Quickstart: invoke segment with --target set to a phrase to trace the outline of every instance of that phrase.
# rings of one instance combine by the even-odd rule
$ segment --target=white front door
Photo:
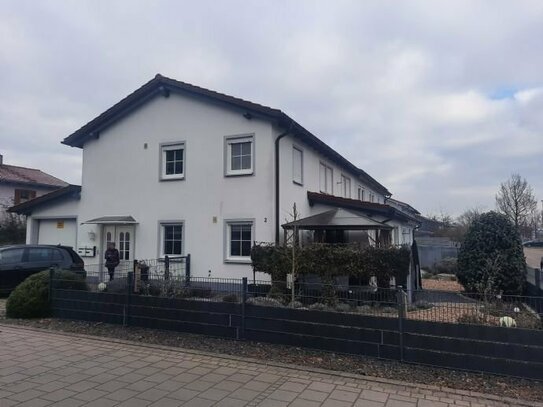
[[[104,228],[104,236],[103,240],[104,244],[102,254],[107,250],[107,245],[110,243],[115,243],[116,248],[119,252],[120,263],[117,269],[124,274],[126,271],[131,271],[134,258],[134,236],[135,238],[134,226],[118,225],[106,225]]]

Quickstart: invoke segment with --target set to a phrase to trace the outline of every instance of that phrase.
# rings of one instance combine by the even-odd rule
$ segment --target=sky
[[[61,145],[60,141],[150,79],[157,73],[283,110],[356,165],[368,172],[392,192],[394,198],[410,203],[424,214],[460,214],[467,208],[493,209],[499,184],[517,172],[531,183],[540,202],[543,198],[543,1],[458,0],[448,1],[383,1],[282,1],[144,1],[132,0],[52,1],[0,0],[0,154],[4,154],[4,163],[39,168],[71,183],[81,183],[81,150]]]

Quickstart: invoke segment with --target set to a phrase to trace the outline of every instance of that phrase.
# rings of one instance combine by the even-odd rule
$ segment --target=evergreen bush
[[[464,242],[459,250],[457,278],[468,292],[476,292],[487,295],[496,292],[502,292],[506,294],[521,294],[526,280],[526,264],[521,241],[519,233],[512,223],[503,215],[496,212],[488,212],[478,217],[471,225],[466,234]]]

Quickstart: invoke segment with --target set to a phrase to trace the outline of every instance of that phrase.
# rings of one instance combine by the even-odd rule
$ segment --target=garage
[[[38,220],[38,237],[37,242],[40,244],[52,244],[56,245],[59,244],[74,247],[76,247],[77,229],[77,223],[75,218],[65,218],[60,219],[42,219]]]

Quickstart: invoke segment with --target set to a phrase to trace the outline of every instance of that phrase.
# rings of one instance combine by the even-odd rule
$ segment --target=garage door
[[[49,219],[45,220],[39,220],[38,239],[38,244],[52,244],[56,245],[58,244],[76,247],[76,219]]]

